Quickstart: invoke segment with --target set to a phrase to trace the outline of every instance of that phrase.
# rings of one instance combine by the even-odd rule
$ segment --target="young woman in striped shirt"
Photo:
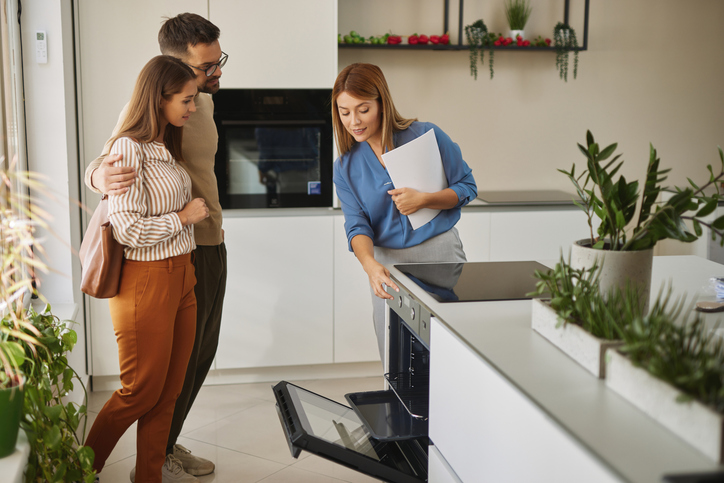
[[[118,344],[122,387],[113,394],[97,417],[85,443],[95,451],[94,467],[99,473],[119,439],[133,422],[138,421],[137,438],[136,482],[162,482],[162,466],[177,467],[172,455],[166,458],[166,445],[176,399],[181,390],[195,335],[196,301],[193,288],[196,282],[191,256],[195,246],[193,225],[210,215],[203,199],[191,199],[191,179],[176,161],[181,159],[182,127],[195,110],[196,82],[194,72],[179,60],[169,56],[157,56],[147,63],[139,75],[129,106],[128,115],[113,144],[110,152],[124,155],[118,165],[133,166],[138,176],[127,192],[109,197],[109,215],[116,239],[125,246],[120,292],[109,301],[112,320]]]

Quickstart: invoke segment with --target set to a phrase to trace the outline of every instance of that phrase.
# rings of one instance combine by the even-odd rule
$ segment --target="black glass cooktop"
[[[476,262],[454,263],[397,264],[393,265],[440,303],[459,302],[517,300],[533,298],[525,294],[534,291],[537,279],[533,277],[535,270],[546,272],[549,268],[535,261],[521,261],[517,262]]]

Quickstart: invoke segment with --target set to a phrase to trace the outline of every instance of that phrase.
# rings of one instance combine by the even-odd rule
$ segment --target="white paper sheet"
[[[448,187],[448,185],[434,131],[430,130],[414,140],[382,155],[383,160],[395,188],[412,188],[418,191],[430,193],[440,191]],[[413,230],[417,229],[432,220],[441,211],[424,208],[408,216]]]

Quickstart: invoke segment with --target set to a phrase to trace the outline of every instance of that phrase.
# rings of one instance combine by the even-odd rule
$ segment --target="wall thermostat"
[[[47,64],[47,37],[45,31],[36,31],[36,63],[41,64]]]

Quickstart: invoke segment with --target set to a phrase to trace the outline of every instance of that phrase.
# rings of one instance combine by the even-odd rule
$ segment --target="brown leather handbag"
[[[124,251],[124,246],[114,239],[111,223],[108,217],[108,195],[104,195],[92,216],[89,223],[79,251],[79,255],[82,269],[81,291],[91,296],[100,299],[114,297],[119,290]]]

